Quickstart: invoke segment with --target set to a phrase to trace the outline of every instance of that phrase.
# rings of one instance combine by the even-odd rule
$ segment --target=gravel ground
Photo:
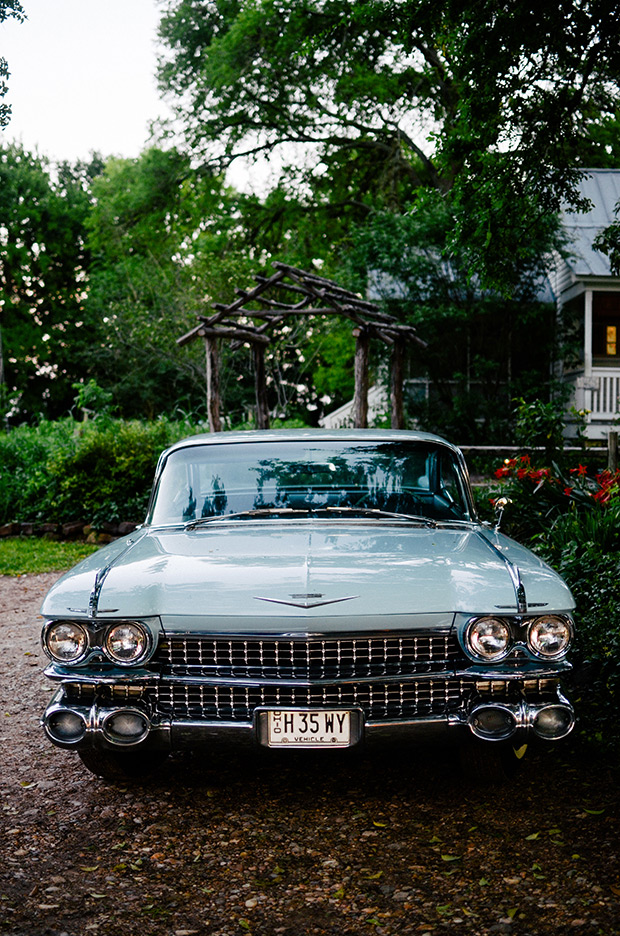
[[[164,936],[241,936],[246,933],[258,936],[452,934],[513,934],[517,935],[620,934],[620,891],[618,774],[573,745],[552,746],[529,755],[518,778],[506,787],[466,786],[455,771],[450,753],[411,749],[375,756],[355,751],[314,755],[258,753],[256,758],[223,751],[205,759],[186,755],[173,758],[150,784],[113,785],[92,777],[74,755],[51,747],[37,723],[50,692],[38,643],[40,599],[57,576],[0,577],[0,634],[5,651],[0,672],[2,813],[0,879],[0,933],[16,936]]]

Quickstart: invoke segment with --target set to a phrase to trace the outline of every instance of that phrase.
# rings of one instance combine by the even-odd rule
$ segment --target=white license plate
[[[271,710],[267,712],[268,724],[267,744],[271,747],[348,747],[351,743],[351,712],[342,710]]]

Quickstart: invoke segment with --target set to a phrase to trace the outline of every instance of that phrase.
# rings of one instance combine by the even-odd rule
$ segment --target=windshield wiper
[[[402,520],[410,522],[420,523],[426,526],[434,528],[437,526],[437,521],[427,517],[383,510],[378,508],[351,507],[345,506],[340,507],[336,506],[328,506],[323,509],[329,512],[344,513],[353,513],[365,517],[369,516],[377,519],[388,518]]]
[[[197,518],[186,522],[183,527],[187,531],[209,523],[240,519],[271,516],[287,516],[303,514],[353,514],[364,518],[371,517],[375,519],[392,519],[421,524],[428,527],[436,528],[438,524],[435,520],[423,516],[387,511],[377,508],[366,508],[362,507],[317,505],[296,508],[286,507],[270,507],[256,508],[238,512],[213,516]]]
[[[214,522],[265,516],[274,516],[295,514],[313,512],[313,508],[309,507],[301,508],[279,507],[261,507],[232,513],[201,517],[186,522],[184,525],[184,530],[190,530],[196,527]]]

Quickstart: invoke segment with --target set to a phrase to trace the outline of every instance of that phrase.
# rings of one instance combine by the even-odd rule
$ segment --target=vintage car
[[[394,744],[443,737],[458,742],[466,761],[484,772],[510,766],[530,739],[557,740],[572,730],[575,712],[559,688],[573,634],[573,598],[561,578],[532,553],[477,517],[464,458],[456,447],[429,433],[377,430],[292,430],[197,435],[172,446],[160,457],[145,523],[133,533],[106,546],[59,579],[43,601],[43,646],[51,662],[45,674],[59,685],[41,720],[48,738],[59,747],[77,751],[87,769],[105,778],[142,775],[175,750],[213,746],[218,741],[259,745],[281,751],[307,748],[333,750],[385,740]]]

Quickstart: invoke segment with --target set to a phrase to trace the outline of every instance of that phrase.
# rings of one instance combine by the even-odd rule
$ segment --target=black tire
[[[78,754],[83,765],[93,774],[104,779],[114,781],[122,781],[144,779],[152,775],[168,758],[168,753],[164,751],[139,751],[123,752],[105,751],[93,749],[78,750]]]
[[[462,772],[469,781],[476,783],[483,783],[502,784],[512,779],[516,774],[526,753],[527,745],[512,741],[500,742],[481,741],[473,737],[462,743],[459,750],[460,764]]]

